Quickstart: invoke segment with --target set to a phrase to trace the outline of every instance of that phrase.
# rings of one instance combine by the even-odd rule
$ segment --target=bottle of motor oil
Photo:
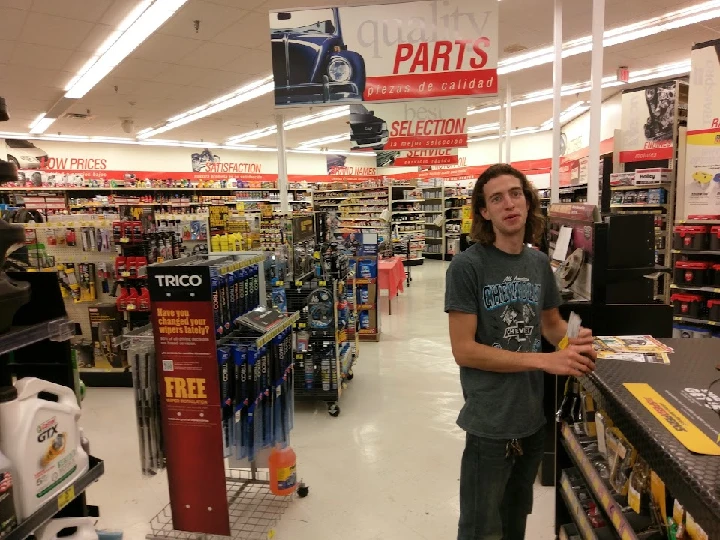
[[[14,495],[15,491],[14,480],[15,482],[14,469],[10,460],[0,452],[0,538],[4,537],[13,529],[17,526],[17,513],[16,509],[17,503]],[[17,396],[17,391],[13,386],[0,388],[0,404],[14,400]],[[0,433],[0,439],[4,435]]]
[[[81,413],[74,390],[36,378],[22,378],[15,384],[18,398],[0,403],[0,451],[14,464],[16,473],[14,487],[18,520],[24,520],[55,495],[66,488],[89,469],[89,456],[82,447],[78,423]],[[39,394],[44,393],[56,396],[57,402],[40,399]]]
[[[53,519],[49,522],[36,533],[36,540],[98,540],[98,536],[94,526],[94,518],[86,517],[70,517],[66,518]]]

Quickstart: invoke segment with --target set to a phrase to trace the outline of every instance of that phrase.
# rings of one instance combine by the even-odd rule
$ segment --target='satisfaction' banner
[[[270,23],[276,106],[349,103],[360,101],[404,101],[431,98],[449,98],[461,96],[485,96],[497,94],[498,22],[498,2],[494,0],[440,0],[392,4],[270,12]]]
[[[671,159],[674,151],[673,147],[674,127],[676,107],[676,83],[673,81],[639,89],[626,91],[622,96],[622,147],[620,153],[620,162],[626,162]]]
[[[684,206],[684,215],[720,215],[720,39],[710,42],[696,45],[691,54],[691,70],[689,86],[688,129],[687,134]]]
[[[375,104],[370,110],[363,104],[350,105],[351,150],[398,150],[455,148],[467,146],[467,99]]]

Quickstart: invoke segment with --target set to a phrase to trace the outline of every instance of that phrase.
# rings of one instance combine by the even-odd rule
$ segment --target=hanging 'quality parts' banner
[[[439,0],[380,5],[270,12],[270,23],[276,106],[349,103],[360,101],[405,101],[429,98],[448,98],[462,96],[484,96],[497,95],[498,22],[498,2],[494,0]]]
[[[350,106],[351,150],[394,150],[459,148],[467,146],[467,99],[375,104],[371,110],[360,104]]]
[[[696,45],[691,52],[691,66],[688,116],[684,203],[685,215],[720,215],[720,39],[710,42]]]
[[[622,96],[622,135],[620,157],[620,162],[631,162],[669,159],[673,158],[673,139],[676,105],[676,82],[669,82],[634,90],[626,91]]]

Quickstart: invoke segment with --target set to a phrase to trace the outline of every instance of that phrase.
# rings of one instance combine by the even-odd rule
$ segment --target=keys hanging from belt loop
[[[521,444],[517,439],[512,439],[507,442],[506,447],[506,458],[522,456],[523,452]]]

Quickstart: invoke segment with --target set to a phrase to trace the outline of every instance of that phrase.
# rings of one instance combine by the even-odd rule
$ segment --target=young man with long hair
[[[476,182],[472,196],[473,224],[471,235],[476,243],[455,257],[447,271],[445,309],[449,316],[449,331],[453,355],[460,368],[460,376],[465,402],[457,422],[466,432],[466,444],[461,463],[458,540],[524,540],[527,517],[532,512],[533,486],[542,457],[544,442],[543,373],[579,376],[593,371],[595,355],[590,331],[584,328],[567,348],[551,353],[541,353],[541,335],[556,346],[566,334],[567,327],[558,310],[561,300],[547,256],[526,245],[536,243],[543,231],[537,193],[522,172],[506,164],[497,164],[485,171]]]

